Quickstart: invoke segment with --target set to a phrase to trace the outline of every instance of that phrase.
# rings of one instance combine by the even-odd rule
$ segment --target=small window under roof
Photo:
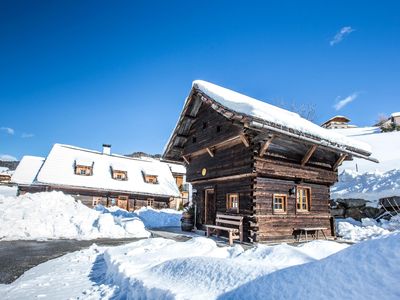
[[[158,184],[159,183],[158,180],[158,175],[150,174],[145,173],[147,172],[142,171],[143,178],[146,183],[154,184]]]

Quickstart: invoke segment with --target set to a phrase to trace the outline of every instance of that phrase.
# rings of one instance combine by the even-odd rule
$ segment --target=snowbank
[[[103,213],[110,213],[116,218],[124,217],[125,218],[137,218],[141,219],[144,224],[146,228],[172,227],[177,227],[181,225],[180,218],[181,220],[182,212],[171,209],[165,209],[157,210],[150,207],[143,207],[133,212],[129,212],[125,210],[115,206],[107,208],[101,205],[97,205],[95,209]]]
[[[285,269],[256,279],[240,287],[221,296],[221,299],[275,299],[394,299],[399,299],[398,279],[400,275],[398,264],[400,260],[400,234],[392,234],[379,239],[367,241],[350,247],[322,260]]]
[[[247,282],[280,269],[317,260],[323,258],[347,247],[347,245],[326,241],[314,241],[298,247],[289,246],[285,244],[274,246],[260,245],[250,250],[244,251],[242,247],[238,245],[231,247],[218,247],[213,240],[200,237],[183,243],[161,238],[142,240],[131,244],[108,249],[104,254],[107,271],[105,277],[109,286],[119,286],[118,291],[115,297],[121,299],[129,298],[136,299],[213,299]]]
[[[8,196],[6,197],[12,196],[16,196],[17,192],[17,188],[16,186],[12,186],[0,185],[0,197],[3,196]]]
[[[59,192],[44,192],[42,193],[28,194],[17,197],[5,197],[0,195],[0,218],[1,222],[0,231],[0,239],[5,240],[30,239],[57,239],[61,238],[78,239],[114,238],[135,237],[149,237],[150,233],[146,231],[143,223],[139,218],[132,216],[121,218],[115,218],[113,215],[96,211],[87,207],[72,197]]]
[[[341,219],[336,219],[336,229],[337,235],[346,240],[357,242],[369,239],[372,239],[387,235],[393,232],[400,232],[400,217],[398,214],[389,221],[383,219],[378,222],[373,219],[367,218],[362,219],[361,222],[355,220],[351,218]]]
[[[182,216],[182,212],[171,209],[166,209],[156,210],[150,207],[143,207],[140,209],[135,211],[135,212],[143,222],[147,228],[168,227],[177,227],[181,225],[180,221]]]

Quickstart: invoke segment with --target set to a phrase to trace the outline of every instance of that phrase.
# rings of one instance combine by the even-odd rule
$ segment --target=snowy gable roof
[[[62,144],[55,144],[49,154],[37,177],[37,182],[41,184],[46,184],[58,186],[65,186],[79,188],[85,188],[151,195],[171,197],[179,196],[179,191],[171,172],[167,164],[156,161],[149,161],[117,155],[110,155],[99,152]],[[81,162],[93,162],[93,174],[90,176],[75,175],[74,165],[78,157]],[[111,170],[113,167],[116,170],[127,171],[128,180],[116,180],[112,178]],[[142,171],[154,175],[158,175],[158,184],[151,184],[144,182]]]
[[[13,175],[12,174],[11,182],[21,185],[28,185],[32,184],[36,177],[46,158],[34,156],[24,156],[20,162],[19,163]]]
[[[367,144],[344,136],[321,127],[303,118],[297,114],[239,93],[205,81],[197,80],[193,82],[191,93],[185,104],[184,109],[189,109],[194,94],[200,94],[200,100],[203,102],[211,102],[211,107],[215,110],[221,113],[227,118],[233,118],[245,124],[250,128],[261,130],[265,129],[306,141],[330,148],[338,152],[343,152],[367,159],[375,160],[369,157],[371,154],[371,147]],[[165,148],[165,154],[172,146],[172,141],[175,137],[173,133]],[[184,117],[182,114],[175,131]]]

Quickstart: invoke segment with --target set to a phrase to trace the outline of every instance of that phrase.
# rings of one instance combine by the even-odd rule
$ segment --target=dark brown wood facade
[[[293,134],[286,134],[280,130],[261,129],[249,126],[251,121],[247,116],[243,116],[222,107],[199,90],[192,89],[176,128],[164,154],[164,158],[185,161],[187,169],[187,181],[191,183],[195,192],[192,197],[197,206],[197,226],[214,223],[216,213],[237,214],[244,216],[244,241],[250,242],[292,239],[296,236],[295,228],[304,227],[327,227],[326,234],[331,235],[331,223],[328,203],[330,198],[330,186],[337,181],[337,167],[344,159],[351,159],[352,155],[347,151],[339,151],[334,147],[328,147],[324,144],[315,143],[307,139],[296,138]],[[239,212],[233,212],[227,205],[227,196],[231,193],[237,193],[239,197]],[[274,199],[278,195],[285,202],[280,210],[274,210]],[[305,200],[300,210],[298,202],[302,196]]]
[[[28,186],[18,185],[18,194],[42,192],[59,191],[72,196],[76,199],[81,201],[85,205],[89,207],[93,207],[99,204],[106,206],[116,205],[129,211],[139,209],[144,206],[150,206],[157,209],[165,208],[169,208],[169,204],[172,199],[171,197],[162,197],[154,195],[135,194],[123,192],[107,191],[81,188],[65,187],[67,186],[60,187],[41,185],[30,185]]]

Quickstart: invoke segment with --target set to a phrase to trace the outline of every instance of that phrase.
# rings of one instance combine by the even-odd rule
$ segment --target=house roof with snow
[[[125,193],[142,194],[153,196],[175,197],[179,195],[179,191],[168,165],[159,161],[153,160],[146,160],[113,154],[107,154],[100,152],[76,147],[68,145],[55,144],[46,159],[36,178],[36,183],[54,186],[77,188],[87,188],[91,189],[112,191]],[[75,165],[92,166],[92,175],[88,176],[83,176],[75,174]],[[127,174],[127,180],[119,180],[113,179],[112,170],[125,171]],[[144,174],[154,175],[157,176],[157,184],[147,183],[144,179]]]
[[[13,175],[12,174],[11,182],[15,183],[19,185],[31,185],[35,180],[38,173],[44,162],[45,158],[41,157],[33,156],[24,156],[18,165]]]
[[[347,123],[351,121],[350,119],[344,116],[336,115],[338,116],[335,116],[326,121],[320,126],[324,127],[328,124],[334,122]]]
[[[246,128],[253,129],[258,131],[267,130],[284,135],[310,143],[313,143],[331,150],[374,161],[377,161],[370,157],[371,153],[371,147],[367,144],[344,136],[340,134],[321,127],[301,117],[297,114],[225,88],[202,80],[197,80],[193,82],[191,91],[185,103],[182,113],[174,130],[164,149],[164,158],[171,159],[176,159],[179,155],[179,150],[185,142],[183,136],[190,128],[193,117],[195,117],[202,102],[208,103],[216,111],[228,119],[233,121],[242,123]]]

